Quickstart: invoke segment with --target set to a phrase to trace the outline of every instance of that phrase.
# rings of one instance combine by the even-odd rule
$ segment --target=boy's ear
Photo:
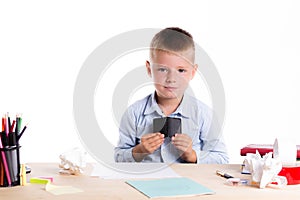
[[[152,74],[151,70],[150,63],[149,61],[146,61],[146,67],[148,75],[152,78]]]
[[[193,67],[191,81],[193,79],[197,71],[198,67],[198,66],[196,63]]]

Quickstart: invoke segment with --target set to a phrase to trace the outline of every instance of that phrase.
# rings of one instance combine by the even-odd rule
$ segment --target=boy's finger
[[[151,133],[144,135],[148,138],[158,136],[160,137],[165,136],[159,132],[154,132],[156,133]]]
[[[188,142],[184,141],[172,141],[172,144],[176,146],[187,146],[190,144]]]
[[[149,144],[154,145],[162,143],[164,140],[164,138],[159,136],[156,136],[150,139],[149,140]]]
[[[145,135],[144,134],[143,138],[146,139],[153,137],[157,135],[157,133],[150,133]]]

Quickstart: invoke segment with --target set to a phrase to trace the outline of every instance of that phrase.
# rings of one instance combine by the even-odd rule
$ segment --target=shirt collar
[[[185,118],[189,118],[190,117],[190,113],[186,111],[190,110],[187,108],[192,105],[190,105],[191,101],[189,100],[190,96],[188,94],[184,94],[183,98],[180,104],[174,113],[175,114],[179,115]]]
[[[164,116],[163,115],[163,114],[156,101],[155,96],[155,92],[153,92],[149,97],[147,102],[145,112],[144,110],[144,115],[148,115],[153,113],[156,112],[160,115]]]
[[[165,116],[164,115],[157,103],[156,99],[155,98],[155,92],[153,92],[150,96],[146,105],[146,108],[144,112],[144,115],[148,115],[153,113],[155,112],[160,115],[163,116]],[[190,116],[188,112],[186,112],[187,110],[190,96],[186,94],[184,94],[183,98],[180,104],[176,110],[176,111],[171,114],[171,115],[176,116],[184,117],[185,118],[189,118],[189,116]]]

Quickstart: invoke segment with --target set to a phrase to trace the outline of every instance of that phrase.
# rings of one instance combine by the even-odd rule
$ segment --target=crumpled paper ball
[[[76,147],[66,152],[62,153],[59,157],[61,161],[59,165],[60,168],[62,168],[59,172],[62,174],[78,175],[83,173],[83,170],[86,166],[86,152]]]
[[[268,153],[261,157],[257,150],[255,154],[250,153],[246,155],[246,159],[244,161],[245,166],[245,170],[250,172],[252,177],[252,185],[259,185],[259,188],[264,188],[272,182],[276,182],[278,187],[281,187],[287,185],[287,181],[286,177],[282,176],[277,176],[282,169],[284,163],[294,163],[296,156],[296,146],[291,143],[288,143],[282,139],[281,140],[275,139],[273,146],[273,152]],[[272,157],[273,153],[275,155]]]
[[[277,182],[278,186],[281,186],[286,185],[287,182],[285,177],[279,177],[278,174],[281,171],[282,167],[282,163],[279,157],[272,158],[272,152],[265,154],[262,158],[258,152],[255,153],[257,154],[250,154],[252,153],[247,154],[247,155],[244,162],[245,166],[245,170],[246,169],[251,173],[252,179],[252,184],[255,185],[259,185],[259,188],[264,188],[269,184],[273,182]]]

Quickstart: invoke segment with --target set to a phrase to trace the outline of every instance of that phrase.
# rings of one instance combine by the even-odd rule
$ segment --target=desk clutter
[[[166,196],[179,197],[186,196],[190,199],[199,199],[199,195],[213,194],[208,199],[255,199],[260,200],[269,199],[283,199],[287,197],[290,199],[299,199],[299,193],[300,185],[285,186],[279,189],[275,189],[268,186],[264,189],[260,189],[256,186],[249,185],[251,180],[251,175],[241,174],[240,164],[223,164],[219,165],[213,164],[173,164],[166,167],[174,171],[173,177],[154,176],[140,177],[136,178],[135,174],[127,173],[127,176],[119,177],[114,176],[107,171],[104,173],[103,167],[97,174],[91,174],[94,169],[93,163],[88,163],[83,175],[62,175],[58,173],[59,167],[57,162],[52,163],[28,163],[32,170],[27,177],[27,183],[25,187],[6,187],[0,188],[0,192],[1,200],[10,199],[10,200],[29,199],[71,199],[75,200],[84,199],[145,199],[149,199],[149,196],[156,197],[162,199]],[[126,163],[127,166],[133,168],[144,167],[148,164],[152,167],[154,163],[145,163],[141,165],[138,163]],[[195,189],[183,186],[196,185],[196,192],[191,192]],[[57,198],[56,195],[66,195]],[[166,173],[166,171],[158,170],[160,172]],[[155,191],[157,187],[159,187],[159,191]],[[168,189],[170,188],[176,188],[176,190]],[[103,174],[110,177],[103,177]],[[113,169],[112,172],[117,172]]]
[[[258,152],[261,156],[262,156],[270,152],[273,152],[273,144],[251,144],[247,145],[240,150],[240,154],[241,156],[245,156],[249,153],[253,153],[255,154],[257,150]],[[297,159],[300,159],[300,145],[296,145],[297,151]]]
[[[22,128],[22,116],[17,114],[15,119],[11,120],[11,119],[8,113],[2,117],[2,130],[0,134],[0,153],[1,151],[0,160],[0,187],[7,187],[12,186],[21,185],[25,183],[26,173],[25,165],[20,164],[20,147],[19,141],[28,126],[26,125]]]
[[[213,171],[219,176],[225,179],[224,183],[231,186],[242,186],[241,189],[248,187],[264,188],[269,187],[277,188],[282,188],[282,191],[290,191],[288,185],[300,184],[300,165],[296,163],[296,158],[300,158],[300,153],[299,145],[289,145],[287,148],[282,141],[276,139],[273,145],[248,145],[241,149],[241,155],[246,155],[241,173],[238,168],[231,169],[230,165],[221,165],[217,167],[213,165],[210,167],[203,165],[184,164],[171,166],[164,163],[115,163],[111,169],[104,166],[94,165],[93,170],[90,174],[85,172],[86,162],[86,152],[78,148],[72,149],[63,153],[59,156],[60,160],[60,164],[53,167],[45,167],[46,170],[41,173],[34,173],[38,176],[30,176],[26,179],[26,175],[30,170],[29,166],[20,163],[20,140],[28,125],[22,126],[22,115],[17,115],[13,119],[6,113],[2,118],[2,129],[0,135],[0,187],[9,187],[21,185],[27,185],[27,189],[34,191],[37,187],[32,187],[29,185],[39,184],[43,185],[43,190],[54,195],[58,195],[82,193],[90,189],[77,182],[89,180],[84,184],[89,184],[90,179],[96,186],[99,182],[92,179],[97,176],[102,185],[111,183],[115,179],[124,181],[116,181],[116,183],[124,187],[121,183],[125,183],[150,198],[161,197],[173,197],[218,194],[223,188],[222,182],[214,178]],[[196,181],[194,176],[184,173],[183,177],[172,169],[190,169],[186,167],[194,168],[195,175],[202,171],[201,168],[205,168],[206,172],[202,174],[201,178]],[[144,169],[160,169],[150,173],[139,174],[131,173],[122,173],[116,169],[132,169],[128,172],[135,171],[135,168]],[[208,184],[211,182],[206,182],[207,177],[216,180],[215,184]],[[8,188],[0,188],[5,192],[12,189]],[[99,188],[98,187],[95,193],[98,197]],[[91,178],[87,179],[87,173]],[[106,179],[112,179],[106,182]],[[221,170],[215,169],[220,167]]]
[[[79,175],[83,173],[83,171],[86,166],[86,157],[87,153],[79,148],[77,147],[74,148],[61,154],[59,157],[61,161],[59,165],[59,166],[61,169],[59,171],[60,174],[75,175]]]
[[[300,184],[300,166],[297,162],[297,158],[298,160],[300,151],[299,146],[289,141],[280,141],[276,138],[273,145],[265,145],[253,144],[245,146],[241,150],[241,155],[246,156],[242,166],[242,173],[251,175],[251,184],[256,185],[260,188],[264,188],[269,185],[275,184],[278,188],[287,185]]]

